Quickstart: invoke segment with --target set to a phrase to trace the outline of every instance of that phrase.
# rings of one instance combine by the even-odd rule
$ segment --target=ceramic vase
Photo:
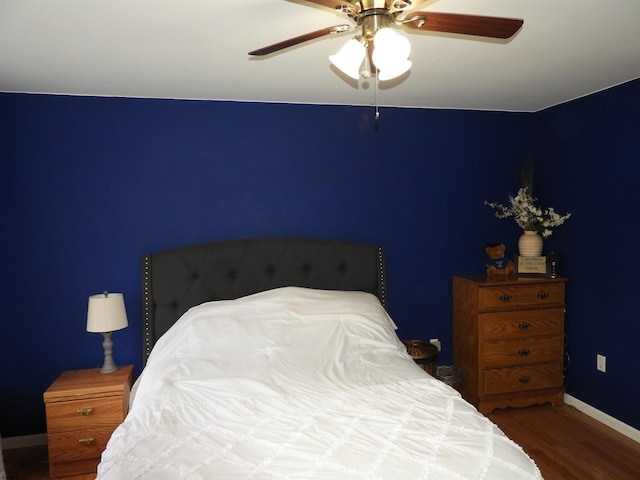
[[[518,243],[518,247],[520,256],[527,257],[534,257],[542,255],[543,243],[543,238],[535,231],[525,231],[519,238]]]

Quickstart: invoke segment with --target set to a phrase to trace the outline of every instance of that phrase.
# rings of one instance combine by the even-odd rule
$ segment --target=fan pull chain
[[[378,74],[379,72],[376,66],[376,74],[374,84],[375,84],[374,88],[375,92],[375,131],[379,130],[378,129],[378,122],[380,115],[379,111],[378,96]]]

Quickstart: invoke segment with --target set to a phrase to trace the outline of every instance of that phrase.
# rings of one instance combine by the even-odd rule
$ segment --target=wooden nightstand
[[[490,413],[494,408],[519,407],[548,402],[559,405],[563,404],[564,321],[565,305],[565,278],[553,278],[541,276],[489,277],[485,275],[453,276],[453,329],[454,365],[463,369],[462,392],[464,398],[475,405],[481,413]]]
[[[120,367],[115,373],[101,374],[98,369],[64,371],[44,393],[48,438],[49,468],[51,477],[62,477],[95,472],[106,444],[114,430],[124,419],[128,411],[129,396],[132,383],[133,365]]]

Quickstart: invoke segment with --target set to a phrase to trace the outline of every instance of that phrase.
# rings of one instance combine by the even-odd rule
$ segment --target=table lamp
[[[103,294],[89,296],[86,331],[96,333],[102,333],[104,338],[103,345],[105,358],[100,373],[111,373],[117,371],[118,367],[114,362],[112,354],[113,350],[113,343],[111,339],[112,332],[122,329],[128,326],[127,318],[123,296],[121,293],[110,293],[105,291]]]

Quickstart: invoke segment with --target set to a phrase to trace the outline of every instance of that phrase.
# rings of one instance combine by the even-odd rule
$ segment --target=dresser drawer
[[[563,354],[563,336],[552,336],[550,337],[543,337],[489,341],[484,344],[484,368],[503,367],[541,363],[545,363],[556,362]]]
[[[480,330],[482,338],[486,340],[513,338],[518,338],[547,335],[563,335],[564,321],[564,308],[551,308],[553,309],[531,310],[525,310],[505,312],[498,312],[479,314]]]
[[[63,433],[48,434],[48,447],[51,477],[62,477],[90,472],[94,472],[100,460],[101,455],[116,426]]]
[[[562,387],[563,383],[562,364],[552,364],[548,365],[542,365],[518,367],[494,369],[484,370],[484,395],[518,392],[556,387]]]
[[[58,433],[107,426],[118,426],[124,419],[125,413],[123,396],[114,396],[110,397],[97,398],[64,402],[46,403],[47,431],[50,433]]]
[[[563,283],[547,283],[545,284],[503,285],[492,286],[478,289],[478,310],[505,309],[519,307],[530,307],[535,308],[547,305],[564,305],[564,287]]]

